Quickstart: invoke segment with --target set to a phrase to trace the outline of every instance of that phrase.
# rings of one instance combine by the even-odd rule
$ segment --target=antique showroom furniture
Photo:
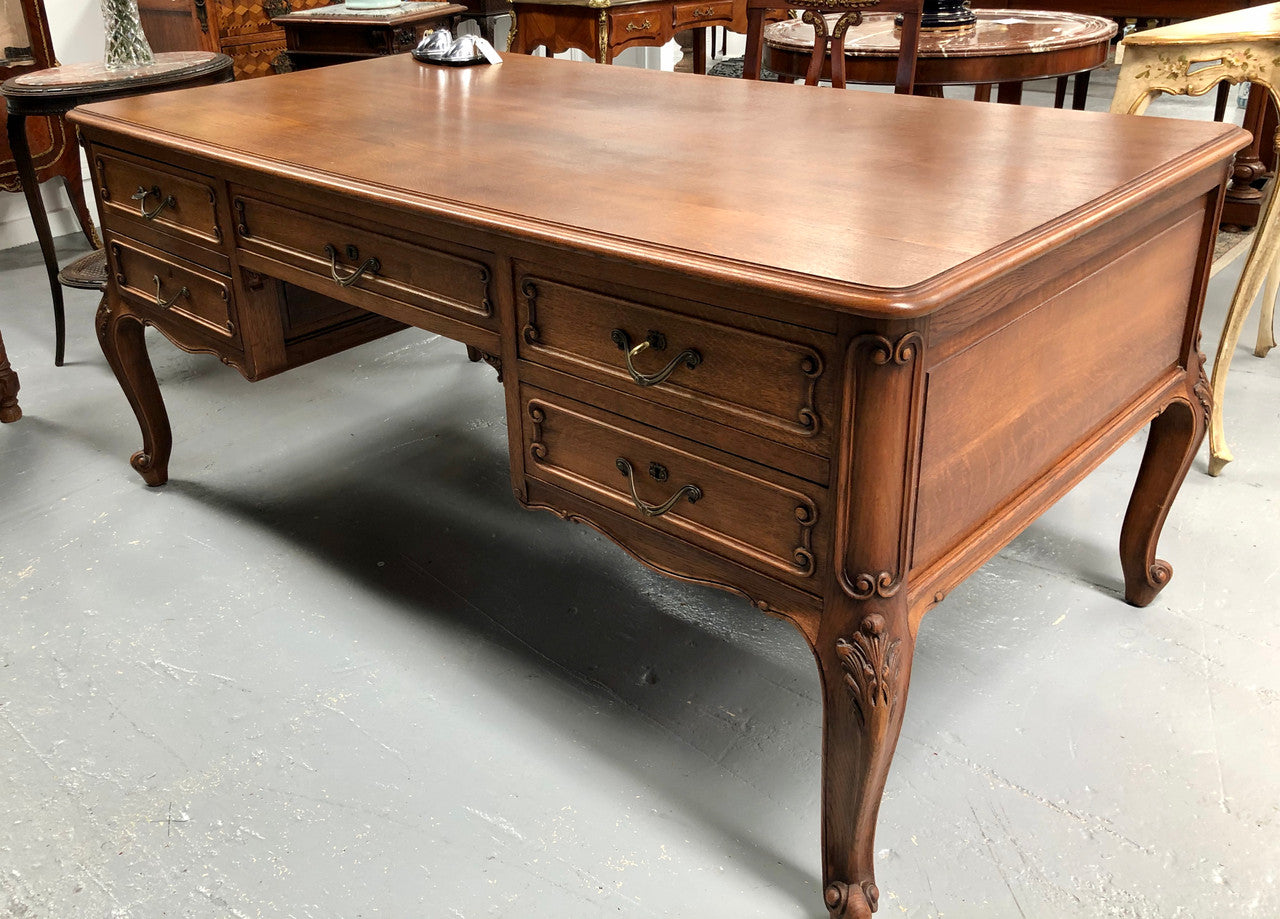
[[[593,526],[660,572],[737,592],[800,629],[817,658],[824,708],[822,835],[824,900],[832,916],[867,918],[879,900],[873,870],[875,818],[903,717],[917,627],[926,612],[1148,422],[1152,427],[1119,537],[1126,600],[1145,606],[1169,580],[1172,568],[1155,556],[1157,536],[1204,433],[1208,404],[1197,332],[1225,180],[1246,132],[1222,123],[1133,118],[704,77],[512,55],[499,67],[424,67],[403,54],[250,82],[89,105],[75,110],[102,202],[111,281],[96,323],[101,345],[141,424],[143,447],[130,462],[151,486],[166,482],[173,437],[142,333],[151,324],[182,349],[213,353],[253,381],[409,324],[465,342],[500,364],[510,439],[511,483],[518,502]],[[167,221],[147,221],[128,196],[140,184],[178,201]],[[376,96],[381,104],[352,109],[333,100]]]
[[[199,50],[226,54],[232,58],[236,80],[276,73],[276,60],[285,50],[284,31],[271,22],[272,17],[329,4],[329,0],[138,0],[141,21],[152,48],[158,52]]]
[[[56,176],[60,176],[82,231],[92,245],[99,245],[84,193],[79,150],[60,112],[32,120],[27,129],[35,181],[42,183]],[[56,62],[43,0],[0,0],[0,82],[22,74],[55,66]],[[0,139],[0,191],[15,192],[22,191],[22,182],[15,159],[6,139]]]
[[[286,15],[329,5],[329,0],[138,0],[143,25],[153,49],[157,51],[202,50],[224,52],[233,58],[236,80],[273,74],[289,67],[284,29],[272,20]],[[466,0],[467,19],[475,19],[482,35],[493,42],[495,20],[511,13],[507,0]]]
[[[107,71],[101,63],[84,63],[28,72],[8,79],[0,88],[7,106],[7,133],[48,274],[55,319],[55,364],[62,367],[65,351],[65,315],[57,259],[47,215],[36,183],[38,178],[30,149],[27,126],[34,117],[38,123],[63,114],[82,103],[187,86],[197,86],[231,79],[232,63],[225,55],[202,52],[158,53],[154,64],[122,71]],[[126,196],[142,214],[163,222],[179,218],[172,202],[140,184]]]
[[[975,28],[962,31],[922,30],[915,70],[917,92],[926,87],[940,94],[942,86],[973,84],[988,86],[996,83],[998,101],[1016,103],[1021,100],[1023,81],[1072,74],[1084,75],[1105,64],[1116,25],[1108,19],[1071,13],[979,9]],[[861,26],[849,29],[845,38],[844,73],[849,82],[893,85],[897,79],[899,40],[892,14],[867,13]],[[768,25],[764,30],[764,66],[784,77],[805,77],[813,49],[814,27],[797,18]],[[822,71],[822,78],[830,77],[830,62]],[[1084,104],[1079,96],[1077,108]]]
[[[17,394],[20,388],[19,382],[16,372],[12,369],[6,353],[2,337],[0,337],[0,423],[13,423],[22,417],[21,409],[17,401]]]
[[[411,51],[418,43],[425,32],[443,26],[455,29],[459,14],[468,12],[466,6],[446,2],[406,2],[395,8],[349,12],[344,4],[294,12],[272,20],[284,30],[288,63],[294,70]]]
[[[747,0],[748,29],[743,71],[744,79],[760,79],[766,12],[773,10],[803,9],[801,22],[809,27],[810,56],[804,77],[805,85],[817,85],[825,67],[833,88],[847,88],[843,53],[830,56],[833,49],[844,47],[846,31],[862,26],[866,8],[882,13],[898,12],[896,63],[894,83],[896,93],[909,94],[913,91],[920,31],[921,8],[920,0],[817,0],[797,3],[793,0]]]
[[[632,47],[660,47],[673,39],[678,32],[693,29],[693,69],[696,74],[706,74],[706,29],[714,25],[723,25],[736,32],[746,32],[746,0],[511,0],[512,26],[507,48],[514,53],[531,54],[539,47],[546,47],[548,55],[576,49],[594,57],[598,63],[611,63],[618,53]]]
[[[1234,83],[1248,82],[1280,104],[1280,4],[1270,4],[1132,34],[1123,41],[1124,52],[1111,112],[1140,114],[1159,93],[1202,95],[1223,81]],[[1234,458],[1226,442],[1222,414],[1228,370],[1248,312],[1266,280],[1255,355],[1264,356],[1275,344],[1273,329],[1274,304],[1280,285],[1280,218],[1273,193],[1263,211],[1247,261],[1227,315],[1213,366],[1209,474],[1216,476]]]

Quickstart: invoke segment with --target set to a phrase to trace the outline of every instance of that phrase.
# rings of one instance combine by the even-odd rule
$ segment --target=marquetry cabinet
[[[274,74],[277,59],[285,52],[284,31],[271,23],[272,18],[294,12],[328,5],[329,0],[139,0],[139,8],[144,29],[154,51],[204,50],[224,53],[232,58],[236,80]]]

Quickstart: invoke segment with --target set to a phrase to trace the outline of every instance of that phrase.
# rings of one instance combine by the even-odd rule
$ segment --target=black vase
[[[976,21],[976,16],[969,8],[969,0],[926,0],[923,4],[921,25],[922,29],[962,29],[972,26]]]

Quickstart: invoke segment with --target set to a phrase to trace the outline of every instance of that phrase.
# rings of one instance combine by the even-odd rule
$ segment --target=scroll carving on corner
[[[900,366],[909,363],[915,358],[920,334],[912,332],[901,337],[895,342],[882,335],[867,335],[862,338],[869,344],[870,358],[872,363],[880,366],[891,364]]]
[[[897,594],[901,586],[901,580],[890,572],[885,571],[874,574],[868,573],[859,573],[851,579],[850,595],[857,600],[866,600],[876,596],[882,599],[890,599]]]
[[[1193,392],[1200,404],[1206,426],[1210,423],[1212,409],[1211,386],[1205,369],[1207,357],[1201,349],[1202,332],[1197,331],[1195,346],[1195,354],[1198,364],[1197,379],[1193,386]]]
[[[812,576],[816,569],[816,561],[812,551],[812,533],[818,517],[816,507],[807,498],[795,507],[795,516],[801,526],[798,544],[793,553],[794,560],[798,573],[806,577]]]
[[[888,714],[896,703],[895,688],[901,663],[899,652],[901,640],[887,635],[885,619],[877,613],[866,617],[850,640],[838,639],[836,645],[847,689],[858,714],[859,723],[865,728],[877,710]]]

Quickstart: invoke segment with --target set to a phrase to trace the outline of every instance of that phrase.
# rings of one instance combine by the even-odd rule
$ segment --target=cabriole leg
[[[108,297],[104,297],[99,307],[96,320],[97,335],[107,362],[114,372],[139,422],[143,438],[143,449],[132,456],[130,462],[150,487],[162,485],[168,480],[168,464],[172,443],[171,431],[163,399],[146,348],[144,337],[145,326],[140,318],[112,305]]]
[[[1171,504],[1190,467],[1204,437],[1206,404],[1179,400],[1169,404],[1151,424],[1146,448],[1122,526],[1120,552],[1125,584],[1125,600],[1134,606],[1143,607],[1150,603],[1171,578],[1173,569],[1168,562],[1156,558],[1157,543]],[[1203,379],[1197,387],[1197,396],[1204,391]]]

